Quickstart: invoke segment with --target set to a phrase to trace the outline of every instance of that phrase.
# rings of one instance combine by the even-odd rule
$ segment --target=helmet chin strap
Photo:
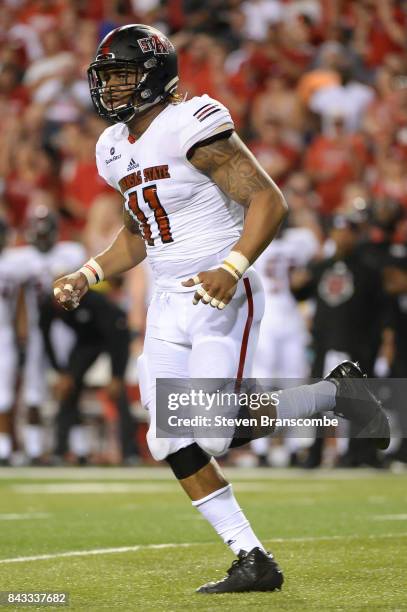
[[[146,103],[142,105],[129,105],[125,108],[120,111],[120,110],[115,114],[120,122],[128,123],[130,121],[137,115],[154,106],[162,100],[164,96],[158,96],[154,101]],[[130,112],[130,115],[126,114]]]

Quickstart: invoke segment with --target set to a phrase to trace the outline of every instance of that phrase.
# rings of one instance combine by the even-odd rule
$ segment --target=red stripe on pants
[[[249,278],[245,277],[243,281],[245,288],[247,300],[248,308],[248,313],[246,322],[243,334],[239,360],[239,364],[236,379],[235,392],[239,393],[241,382],[243,375],[245,362],[250,331],[252,325],[254,308],[253,305],[253,297]]]

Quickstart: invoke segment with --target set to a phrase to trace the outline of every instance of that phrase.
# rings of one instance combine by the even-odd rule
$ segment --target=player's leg
[[[307,356],[306,348],[308,340],[308,335],[303,321],[301,315],[296,313],[295,318],[293,315],[287,322],[287,328],[286,332],[280,341],[281,352],[280,355],[280,372],[279,370],[280,381],[276,384],[284,388],[298,385],[302,382],[308,380],[310,373],[310,365]],[[294,427],[284,429],[284,442],[283,442],[286,460],[290,466],[297,466],[299,462],[299,451],[304,447],[304,439],[312,435],[312,429],[304,430],[304,428]]]
[[[208,460],[205,466],[179,481],[197,509],[238,557],[225,580],[204,585],[197,591],[204,594],[258,590],[275,590],[282,586],[283,576],[272,556],[265,550],[235,498],[231,484],[226,480],[215,459]],[[240,379],[250,374],[264,307],[263,291],[256,273],[250,272],[238,288],[233,300],[224,311],[220,312],[203,305],[190,308],[189,328],[193,341],[189,367],[190,378],[208,378],[208,389],[211,385],[210,379]],[[195,453],[221,454],[229,447],[231,439],[212,437],[206,438],[198,437]],[[177,458],[170,457],[169,462]]]
[[[271,420],[265,427],[257,428],[250,432],[251,438],[273,434],[275,428],[275,422],[287,419],[294,421],[318,416],[321,411],[332,411],[336,415],[351,421],[357,429],[357,436],[374,439],[377,447],[383,449],[387,448],[390,442],[390,431],[387,417],[380,402],[372,393],[364,380],[365,376],[357,364],[348,361],[340,364],[323,380],[316,383],[282,390],[276,395],[270,397],[270,404],[261,407],[261,410],[252,411],[249,407],[249,417],[259,419],[260,412]],[[253,391],[256,395],[264,390],[260,388]],[[237,446],[235,438],[233,445]]]
[[[11,411],[15,397],[15,388],[17,361],[17,356],[12,333],[7,330],[2,330],[0,334],[0,344],[1,348],[0,359],[0,465],[7,465],[9,461],[12,451],[12,415]]]
[[[137,424],[131,413],[130,409],[129,400],[124,381],[116,402],[119,416],[119,438],[123,461],[131,466],[137,459],[138,451],[136,441],[136,434]]]
[[[215,371],[210,371],[210,359],[206,351],[207,345],[202,343],[199,353],[202,367],[191,368],[191,347],[189,343],[190,326],[185,315],[192,307],[190,294],[163,296],[161,301],[154,299],[149,309],[147,332],[143,353],[138,362],[138,370],[142,403],[150,412],[150,424],[147,439],[151,453],[156,460],[165,459],[191,500],[224,540],[237,553],[242,550],[255,551],[253,555],[260,555],[261,559],[256,559],[256,567],[266,567],[268,579],[267,584],[271,589],[281,586],[281,573],[276,570],[274,561],[265,553],[261,544],[252,531],[250,526],[234,498],[231,488],[214,460],[191,438],[178,437],[168,438],[157,438],[156,423],[156,378],[188,378],[191,373],[201,376],[215,375]],[[245,591],[252,586],[241,580],[239,574],[242,569],[240,565],[237,585],[228,585],[236,591],[243,586]],[[228,376],[236,376],[235,366],[229,366]],[[200,307],[195,309],[196,314],[206,312]],[[221,342],[226,342],[224,334],[220,334]],[[243,322],[240,337],[241,341],[244,329]],[[231,354],[224,352],[225,359]],[[236,571],[232,578],[236,582]],[[158,338],[155,336],[161,336],[169,339]],[[269,573],[274,572],[271,579]]]
[[[83,430],[81,414],[79,408],[79,400],[83,386],[83,379],[87,371],[98,357],[102,350],[102,346],[77,343],[73,348],[69,357],[67,369],[63,376],[67,384],[63,387],[56,420],[56,442],[55,455],[62,458],[68,449],[68,441],[73,432],[73,443],[75,447],[76,454],[81,458],[85,458],[88,453],[87,445]]]
[[[283,581],[282,573],[271,555],[265,551],[261,543],[257,538],[234,496],[231,486],[222,473],[215,459],[210,457],[194,442],[165,457],[168,463],[193,504],[238,557],[229,571],[226,579],[215,583],[207,583],[196,591],[205,594],[259,590],[270,591],[281,588]]]
[[[279,375],[278,367],[281,356],[281,351],[285,349],[280,340],[280,335],[276,329],[275,325],[271,319],[270,314],[273,315],[273,311],[267,308],[268,304],[267,295],[266,297],[266,306],[264,315],[261,323],[258,342],[253,364],[252,376],[257,379],[273,379],[275,375]],[[256,457],[259,467],[266,467],[270,465],[269,460],[270,437],[254,438],[250,443],[250,448]]]
[[[316,417],[323,411],[333,411],[335,415],[342,417],[350,421],[358,437],[371,438],[378,449],[386,449],[390,442],[390,432],[388,420],[380,402],[369,389],[369,384],[365,382],[366,376],[357,364],[345,360],[331,369],[322,381],[313,384],[300,386],[283,390],[278,395],[279,400],[275,409],[270,408],[270,414],[275,413],[277,419],[294,419]]]
[[[220,311],[204,305],[190,306],[189,313],[189,327],[192,340],[192,348],[189,371],[191,379],[198,378],[208,379],[205,386],[207,391],[216,391],[219,385],[219,378],[225,382],[224,390],[230,392],[239,392],[241,380],[251,376],[254,358],[258,341],[260,324],[264,310],[264,292],[259,278],[255,270],[249,270],[246,277],[239,284],[234,297],[226,309]],[[233,434],[233,430],[228,431],[224,437],[220,437],[219,428],[213,428],[205,438],[197,431],[194,437],[199,438],[198,443],[209,453],[216,456],[224,454],[229,448]],[[224,405],[220,406],[213,405],[212,415],[235,416],[235,408]]]
[[[257,428],[249,434],[254,438],[272,434],[275,428],[275,420],[284,420],[288,418],[291,422],[300,419],[305,419],[319,416],[321,412],[332,411],[336,415],[349,420],[353,425],[358,437],[372,438],[377,448],[383,449],[387,448],[390,442],[390,431],[387,417],[380,402],[369,389],[369,384],[364,381],[366,377],[358,365],[346,360],[334,368],[323,380],[316,383],[284,389],[278,392],[278,399],[273,398],[268,406],[262,406],[261,413],[269,417],[272,423],[265,427]],[[260,411],[253,412],[249,408],[249,416],[259,419]],[[259,388],[254,390],[256,394],[263,389]],[[235,438],[232,445],[236,446],[238,442]]]
[[[45,396],[45,378],[46,374],[45,359],[42,337],[39,329],[33,326],[30,330],[26,348],[23,379],[23,401],[26,408],[26,421],[23,428],[23,435],[25,451],[28,458],[33,463],[38,461],[43,452],[43,429],[41,421],[41,408],[43,404]]]
[[[256,349],[260,323],[264,306],[263,291],[257,275],[254,270],[250,270],[248,275],[239,285],[234,298],[225,310],[220,313],[205,305],[191,306],[189,327],[193,342],[190,363],[190,378],[223,379],[242,379],[251,375],[254,356]],[[336,404],[336,385],[330,381],[322,381],[312,385],[303,385],[278,392],[278,404],[272,400],[269,405],[262,407],[261,412],[271,419],[309,417],[317,414],[322,410],[332,410]],[[209,433],[210,437],[199,437],[198,444],[207,452],[215,456],[225,453],[230,445],[239,446],[254,438],[269,435],[274,431],[274,425],[260,430],[252,431],[246,428],[242,431],[236,430],[227,437],[221,438],[215,428]],[[259,416],[260,410],[249,413],[246,416]],[[218,409],[225,411],[225,406]],[[211,383],[208,379],[208,390]],[[219,383],[214,379],[215,386]]]
[[[156,428],[156,411],[157,407],[156,398],[156,382],[158,378],[183,379],[188,378],[188,364],[190,349],[188,345],[177,342],[172,342],[156,338],[150,336],[147,329],[143,352],[139,358],[137,364],[141,401],[144,408],[148,411],[150,422],[147,434],[147,442],[153,458],[158,461],[165,460],[171,453],[175,453],[182,448],[194,443],[193,437],[158,437],[162,435]]]

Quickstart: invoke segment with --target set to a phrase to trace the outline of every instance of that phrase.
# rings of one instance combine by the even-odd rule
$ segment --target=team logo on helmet
[[[157,34],[152,34],[151,36],[144,38],[138,39],[138,43],[143,53],[152,52],[156,55],[166,55],[170,53],[174,48],[172,44],[167,38],[161,37]]]

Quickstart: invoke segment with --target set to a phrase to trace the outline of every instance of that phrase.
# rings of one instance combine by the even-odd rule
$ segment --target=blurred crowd
[[[287,258],[282,275],[291,278],[289,291],[299,302],[306,329],[301,335],[293,323],[299,349],[308,365],[289,375],[285,369],[278,376],[323,376],[326,353],[332,351],[363,361],[370,374],[407,376],[407,351],[397,345],[407,303],[401,299],[407,292],[404,246],[407,242],[407,1],[401,0],[174,0],[2,0],[0,14],[0,216],[8,225],[8,247],[27,244],[27,226],[38,207],[44,207],[58,218],[58,241],[79,242],[92,256],[108,245],[121,225],[121,197],[98,176],[95,161],[95,142],[106,125],[93,111],[85,72],[101,38],[114,27],[137,22],[155,26],[171,37],[179,53],[180,93],[189,97],[207,93],[229,107],[238,132],[286,196],[291,214],[280,240],[292,229],[306,229],[315,245],[306,259],[288,255],[285,246],[279,259]],[[380,274],[377,282],[384,299],[375,305],[381,315],[358,341],[372,348],[361,356],[352,346],[321,345],[320,340],[332,326],[340,325],[341,338],[359,326],[352,310],[338,320],[334,310],[321,314],[317,304],[332,290],[343,297],[325,299],[332,309],[351,297],[343,270],[335,269],[336,276],[319,285],[325,268],[356,253],[363,271],[348,265],[348,269],[366,278],[363,266]],[[128,311],[129,361],[141,351],[145,312],[149,291],[149,273],[143,268],[127,274],[120,287],[120,306]],[[357,304],[362,314],[371,308],[371,286]],[[325,462],[320,447],[310,466]],[[276,268],[265,266],[265,277],[271,279]],[[117,286],[107,290],[117,304]],[[264,446],[256,452],[263,458],[269,451]],[[377,457],[369,456],[365,463],[375,464]],[[363,458],[349,460],[359,465],[365,462]]]

